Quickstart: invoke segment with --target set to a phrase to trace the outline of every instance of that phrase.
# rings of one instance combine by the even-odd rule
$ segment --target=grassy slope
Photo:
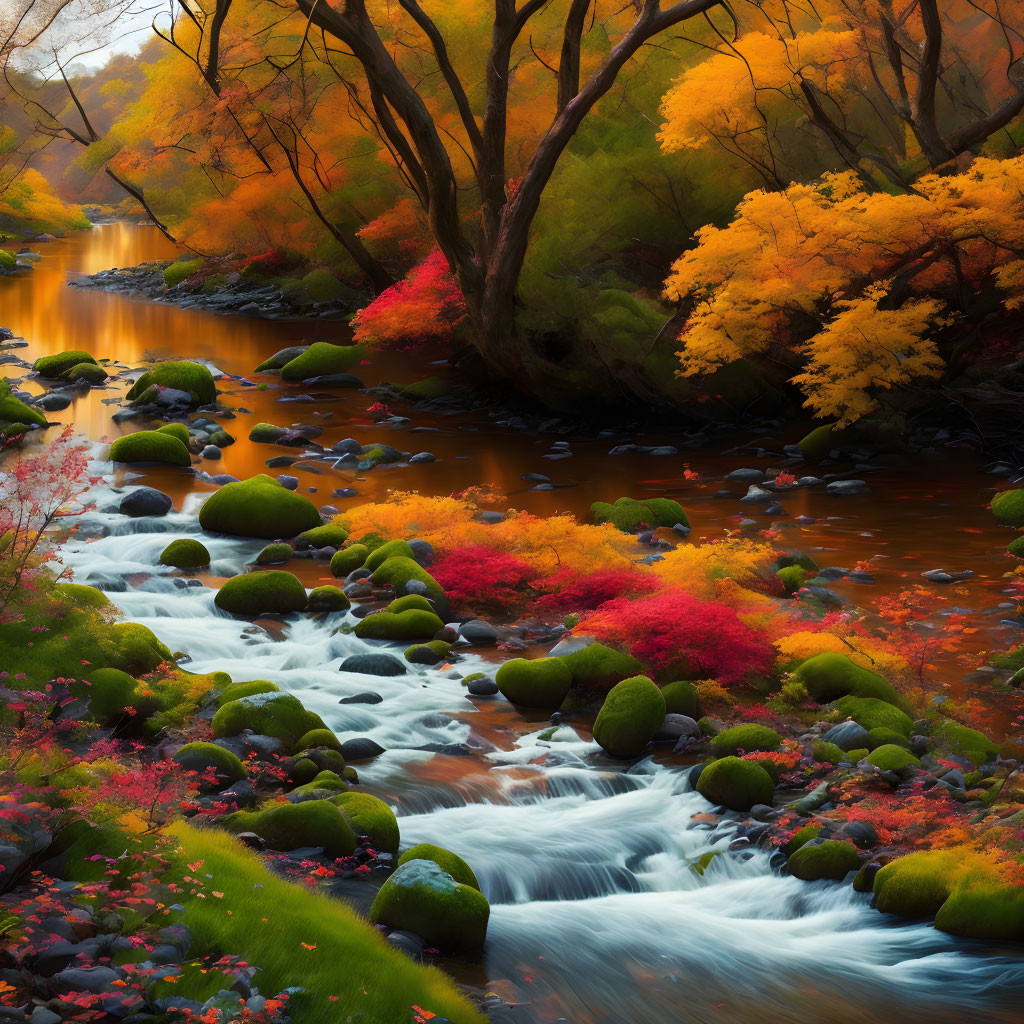
[[[467,1002],[441,972],[417,964],[389,947],[383,937],[345,905],[271,875],[258,859],[227,834],[180,824],[173,829],[181,844],[186,862],[204,862],[194,873],[204,881],[207,892],[223,892],[223,898],[189,900],[185,920],[194,937],[193,955],[232,953],[262,968],[255,981],[267,997],[295,985],[306,990],[291,1000],[292,1018],[298,1024],[334,1024],[358,1013],[361,1024],[404,1024],[412,1019],[412,1005],[418,1005],[456,1024],[485,1024],[485,1019]]]

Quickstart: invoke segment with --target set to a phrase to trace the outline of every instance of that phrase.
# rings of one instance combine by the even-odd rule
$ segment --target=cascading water
[[[690,786],[686,770],[648,759],[630,768],[610,761],[568,726],[495,744],[472,726],[472,708],[457,677],[417,665],[398,678],[339,672],[344,657],[377,648],[353,635],[336,632],[348,613],[318,618],[290,616],[280,633],[254,631],[215,608],[212,591],[159,565],[159,554],[173,538],[198,534],[195,513],[203,496],[190,495],[183,511],[160,519],[133,519],[110,512],[89,513],[84,525],[107,527],[108,536],[66,544],[61,554],[78,582],[100,586],[128,618],[150,627],[172,650],[186,652],[195,671],[225,670],[236,680],[267,678],[296,695],[343,739],[368,735],[387,752],[359,769],[362,786],[396,804],[404,843],[432,842],[454,849],[472,865],[493,908],[481,966],[450,965],[457,975],[476,984],[499,981],[528,1003],[518,1020],[628,1023],[744,1021],[917,1022],[1014,1021],[1024,985],[1023,963],[950,938],[928,925],[897,923],[873,911],[868,897],[843,884],[801,882],[781,872],[768,852],[743,845],[728,818],[716,826],[693,816],[713,809]],[[263,542],[205,536],[213,576],[236,574],[259,551]],[[96,463],[106,479],[90,497],[100,510],[112,504],[112,465]],[[382,697],[378,704],[339,704],[339,699],[371,689]],[[718,853],[702,875],[692,866],[708,852]],[[485,666],[471,654],[459,666],[465,673]],[[458,762],[457,771],[430,769]]]

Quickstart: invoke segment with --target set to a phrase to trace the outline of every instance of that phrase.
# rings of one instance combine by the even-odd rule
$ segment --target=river
[[[896,923],[872,910],[868,897],[831,882],[803,883],[783,873],[767,852],[732,843],[731,826],[693,819],[710,806],[690,788],[681,759],[658,755],[629,768],[606,759],[586,732],[563,727],[547,741],[537,737],[548,721],[524,719],[503,701],[470,703],[458,681],[421,666],[398,678],[369,678],[337,671],[342,658],[370,647],[353,635],[331,635],[335,623],[299,618],[278,637],[248,634],[212,604],[217,580],[241,571],[263,543],[223,537],[204,538],[213,558],[202,587],[180,588],[157,563],[168,540],[199,533],[195,514],[209,488],[178,469],[132,470],[131,483],[150,483],[175,496],[175,510],[163,520],[135,520],[103,510],[128,474],[98,460],[104,480],[91,495],[109,537],[68,543],[63,553],[78,582],[120,586],[110,596],[128,618],[148,625],[171,649],[188,653],[193,671],[225,670],[235,679],[272,679],[321,715],[341,739],[370,735],[388,752],[358,769],[364,788],[395,805],[405,843],[429,841],[453,848],[473,866],[493,907],[488,942],[480,960],[444,964],[463,983],[520,1004],[515,1017],[526,1024],[660,1024],[664,1022],[906,1022],[1020,1021],[1024,958],[940,934],[927,924]],[[781,530],[781,544],[810,551],[822,565],[867,564],[875,583],[836,582],[835,590],[862,605],[915,582],[928,569],[974,570],[974,578],[941,594],[979,614],[975,649],[1003,650],[1018,639],[1014,602],[1005,600],[1006,532],[994,526],[984,506],[1000,482],[964,453],[900,468],[850,471],[872,484],[867,494],[837,498],[816,487],[784,496],[785,512],[770,518],[737,502],[744,486],[721,497],[723,475],[739,466],[777,467],[780,458],[756,453],[756,440],[740,453],[721,454],[740,439],[670,457],[608,455],[615,438],[570,434],[571,458],[545,460],[560,435],[514,431],[479,411],[447,416],[418,415],[396,428],[372,424],[367,395],[343,390],[321,400],[282,402],[303,392],[251,372],[271,352],[302,339],[339,337],[344,325],[217,316],[66,285],[70,277],[175,254],[154,228],[115,223],[45,245],[35,270],[0,282],[0,323],[29,341],[26,358],[79,347],[133,369],[158,356],[203,357],[234,378],[218,382],[238,418],[224,424],[238,439],[207,472],[249,476],[282,450],[246,441],[253,421],[319,423],[326,446],[346,435],[437,455],[436,463],[375,469],[360,480],[353,471],[289,469],[320,504],[338,487],[354,487],[361,496],[335,501],[340,507],[383,496],[389,488],[445,494],[472,484],[494,484],[517,507],[543,514],[566,509],[583,514],[592,501],[667,493],[687,507],[696,536],[719,537],[745,515]],[[120,382],[81,395],[56,418],[74,423],[102,459],[102,441],[134,427],[111,422]],[[391,356],[356,369],[366,383],[409,382],[433,372],[407,357]],[[970,691],[964,666],[939,663],[950,693]],[[379,705],[339,705],[339,699],[369,688],[385,698]],[[526,471],[549,474],[556,488],[534,492],[520,478]],[[323,567],[301,562],[306,586],[332,581]],[[709,850],[723,851],[702,877],[690,867]],[[458,665],[464,674],[487,665],[475,654]],[[25,370],[4,364],[4,375],[21,380]],[[420,749],[462,744],[459,754]],[[782,441],[760,442],[777,453]]]

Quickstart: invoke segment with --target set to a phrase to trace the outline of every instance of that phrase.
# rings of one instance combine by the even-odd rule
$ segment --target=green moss
[[[436,864],[457,882],[479,890],[480,886],[475,874],[467,863],[455,853],[435,845],[427,843],[421,843],[405,851],[398,860],[398,866],[413,860],[429,860]]]
[[[756,804],[771,805],[774,798],[774,783],[764,768],[757,764],[730,756],[714,761],[700,773],[696,787],[699,793],[711,802],[738,811],[747,811]]]
[[[139,431],[114,440],[110,448],[110,459],[115,462],[132,463],[162,463],[184,467],[191,466],[191,458],[187,448],[177,438],[158,431]]]
[[[371,843],[376,849],[392,853],[397,853],[400,841],[399,824],[392,809],[381,800],[368,794],[347,792],[333,798],[332,802],[339,808],[352,829],[357,835],[368,837]]]
[[[179,538],[168,545],[162,552],[159,559],[160,563],[166,565],[178,568],[195,568],[208,565],[210,561],[209,551],[201,542],[192,538]]]
[[[216,773],[219,781],[218,788],[246,778],[246,771],[238,757],[233,753],[214,743],[202,742],[194,742],[183,745],[171,758],[186,770],[202,774],[212,770]]]
[[[387,612],[396,614],[410,610],[420,610],[433,612],[433,608],[430,603],[424,596],[416,594],[408,594],[390,601],[384,610]]]
[[[452,645],[445,641],[437,640],[410,646],[404,652],[404,658],[412,663],[425,664],[438,664],[448,656]]]
[[[813,461],[819,461],[827,457],[832,449],[836,446],[837,440],[835,425],[827,424],[814,429],[798,442],[805,459]]]
[[[227,282],[227,276],[219,273],[212,275],[205,280],[202,286],[201,291],[205,294],[214,294],[224,287]]]
[[[350,601],[343,591],[337,587],[329,585],[324,585],[312,589],[309,595],[306,610],[310,612],[331,612],[347,610],[350,606]]]
[[[812,754],[814,761],[822,763],[839,764],[850,760],[850,755],[835,744],[821,740],[813,742],[812,750]]]
[[[0,381],[0,423],[28,425],[45,426],[47,422],[44,414],[39,410],[31,407],[12,395],[9,383],[5,381]],[[15,432],[25,432],[20,430]]]
[[[406,584],[413,580],[421,582],[427,587],[427,596],[434,600],[446,612],[448,605],[444,592],[436,580],[411,558],[398,556],[388,558],[373,571],[371,578],[376,585],[390,584],[399,595],[403,592]]]
[[[168,423],[156,428],[159,433],[167,434],[176,438],[183,444],[187,446],[190,439],[188,428],[184,423],[174,422]]]
[[[294,554],[294,550],[291,545],[283,542],[277,542],[266,545],[256,556],[255,562],[257,565],[280,564],[284,563],[290,560]]]
[[[138,684],[137,680],[127,673],[115,668],[95,668],[88,671],[87,679],[88,687],[83,682],[71,685],[72,696],[88,698],[90,715],[99,723],[106,726],[114,725],[125,717],[125,707],[135,707]]]
[[[1016,527],[1024,526],[1024,488],[1015,488],[999,492],[991,499],[990,508],[995,519],[1001,525]]]
[[[603,502],[596,502],[591,505],[591,511],[597,523],[611,523],[617,528],[626,532],[633,532],[642,524],[652,527],[671,527],[677,524],[688,526],[689,522],[685,512],[677,502],[664,498],[635,499],[623,497],[610,504]]]
[[[358,345],[341,346],[323,342],[314,342],[308,349],[282,366],[280,371],[282,379],[288,381],[299,381],[318,376],[346,372],[358,364],[364,358],[365,350]]]
[[[388,464],[397,462],[401,460],[402,454],[399,450],[387,445],[377,443],[364,449],[360,455],[360,460],[356,468],[367,469],[380,464]]]
[[[486,898],[474,887],[459,883],[431,860],[416,859],[402,864],[381,888],[370,910],[370,921],[394,928],[412,931],[443,952],[456,953],[483,946],[490,909]]]
[[[556,708],[561,705],[568,693],[572,683],[571,673],[563,659],[547,657],[530,660],[521,658],[512,659],[502,664],[495,674],[495,681],[501,693],[511,702],[525,707]]]
[[[906,749],[910,749],[910,742],[908,738],[902,734],[893,730],[884,728],[869,729],[869,749],[873,750],[878,747],[888,744],[892,744]]]
[[[815,845],[804,845],[789,857],[788,866],[791,873],[796,877],[806,881],[825,879],[841,881],[852,871],[858,870],[860,859],[853,845],[844,841],[829,840]]]
[[[293,789],[292,793],[307,797],[315,794],[317,799],[332,800],[339,794],[348,792],[348,783],[334,771],[326,770],[318,770],[316,764],[307,758],[301,758],[295,766],[297,770],[292,773],[293,780],[298,780],[300,776],[309,780]],[[304,774],[299,770],[299,766],[309,766],[310,773]]]
[[[573,686],[588,690],[605,691],[625,679],[644,674],[646,670],[644,665],[630,655],[599,643],[592,643],[578,651],[560,657],[571,673]]]
[[[155,385],[179,390],[187,393],[191,396],[193,404],[203,405],[213,403],[216,399],[216,389],[214,379],[210,371],[205,365],[192,361],[183,360],[158,363],[140,377],[125,396],[130,401],[140,398],[148,388]]]
[[[397,641],[430,640],[445,626],[437,614],[415,609],[399,613],[382,612],[367,616],[357,622],[354,628],[355,636],[365,639],[393,640]]]
[[[132,622],[125,622],[111,625],[99,639],[99,646],[103,656],[108,665],[135,674],[143,674],[154,671],[162,662],[173,660],[170,651],[153,633],[149,628],[141,624]]]
[[[893,744],[885,744],[873,750],[867,757],[867,763],[886,771],[898,771],[913,765],[920,765],[920,760],[903,747]]]
[[[217,697],[218,706],[222,706],[231,702],[245,697],[263,693],[280,692],[277,684],[267,680],[252,680],[230,683],[223,688]]]
[[[200,524],[204,529],[233,535],[272,539],[294,536],[321,523],[319,512],[308,499],[287,489],[277,481],[263,473],[246,480],[227,484],[211,495],[202,506],[199,513]]]
[[[906,917],[925,917],[934,915],[949,896],[963,868],[959,851],[951,850],[920,851],[900,858],[882,867],[876,875],[873,888],[879,911]]]
[[[402,387],[399,391],[403,398],[412,401],[421,401],[439,398],[451,392],[452,386],[450,381],[437,376],[431,376]]]
[[[299,546],[313,548],[331,547],[340,548],[348,536],[348,532],[340,526],[334,523],[328,523],[303,532],[295,538]]]
[[[807,825],[797,830],[788,842],[781,847],[783,851],[787,856],[790,856],[813,839],[817,838],[821,831],[821,827],[817,826]]]
[[[413,550],[406,540],[399,539],[386,542],[378,547],[370,553],[363,564],[372,571],[377,569],[381,565],[390,557],[402,557],[415,561]]]
[[[225,819],[228,828],[235,832],[251,831],[262,837],[270,848],[277,850],[289,850],[307,846],[322,847],[329,857],[344,857],[352,854],[356,845],[356,837],[341,811],[329,800],[310,800],[292,804],[278,804],[264,810],[253,812],[236,812]]]
[[[222,705],[212,718],[213,737],[236,736],[247,728],[256,733],[281,739],[290,749],[303,736],[313,729],[326,728],[320,716],[305,709],[298,699],[287,693],[260,693],[231,701]]]
[[[225,582],[218,591],[214,601],[217,607],[230,613],[251,616],[264,612],[288,613],[305,610],[307,602],[307,595],[300,581],[293,574],[280,570],[263,570],[234,577]]]
[[[33,365],[33,370],[43,377],[49,379],[60,379],[67,370],[85,363],[98,365],[91,354],[82,350],[69,350],[56,354],[38,358]]]
[[[368,548],[362,544],[354,544],[340,550],[333,555],[330,562],[330,572],[337,577],[345,577],[355,569],[363,566],[366,558],[370,553]]]
[[[783,586],[786,594],[791,595],[795,593],[802,588],[807,578],[807,573],[802,567],[795,565],[791,565],[778,570],[776,574]]]
[[[665,699],[667,714],[680,714],[696,718],[698,703],[697,691],[692,682],[684,680],[669,683],[662,687],[662,694]]]
[[[883,728],[895,731],[908,737],[913,727],[913,721],[899,709],[882,700],[864,697],[847,696],[835,702],[834,707],[841,719],[850,718],[869,731],[876,728]]]
[[[306,733],[296,742],[296,750],[303,751],[313,748],[322,747],[341,752],[341,744],[331,729],[323,728],[317,728]]]
[[[53,585],[53,596],[70,602],[78,607],[109,610],[114,607],[103,592],[93,587],[74,583],[57,583]]]
[[[776,751],[781,746],[781,738],[778,733],[767,727],[754,724],[743,724],[724,730],[715,737],[710,746],[716,757],[736,754],[740,752]]]
[[[934,927],[945,932],[962,937],[993,941],[1020,942],[1024,937],[1024,892],[1021,887],[993,882],[976,882],[955,889],[937,911]]]
[[[163,275],[164,282],[167,288],[174,287],[201,269],[205,264],[205,259],[201,257],[193,258],[180,258],[165,268]]]
[[[83,380],[90,385],[97,385],[103,383],[109,376],[105,369],[93,362],[82,362],[68,370],[61,376],[65,380],[72,383]]]
[[[640,754],[662,724],[666,715],[664,698],[659,688],[647,676],[636,676],[617,683],[609,692],[596,718],[593,732],[594,738],[609,755],[619,758],[631,758]]]
[[[1007,550],[1009,554],[1017,558],[1024,559],[1024,533],[1016,538],[1008,545]]]
[[[947,719],[941,719],[932,724],[930,731],[932,736],[939,741],[940,746],[978,766],[982,765],[994,760],[999,754],[999,746],[980,732]]]
[[[884,701],[907,713],[911,709],[907,701],[894,687],[879,675],[856,665],[844,655],[833,652],[824,652],[805,661],[796,669],[794,675],[805,687],[809,695],[819,703],[827,703],[847,695]]]
[[[301,279],[302,285],[312,302],[319,302],[343,300],[352,296],[352,290],[325,268],[318,268],[311,271]]]

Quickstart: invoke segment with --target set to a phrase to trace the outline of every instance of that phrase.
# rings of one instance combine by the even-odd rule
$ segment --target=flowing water
[[[63,555],[78,582],[100,584],[128,618],[148,625],[173,650],[187,653],[192,671],[226,670],[235,680],[266,678],[295,694],[342,738],[370,736],[387,752],[358,770],[364,787],[397,807],[404,843],[428,841],[453,848],[473,866],[493,907],[487,945],[479,961],[446,963],[457,979],[520,1004],[520,1021],[584,1024],[660,1024],[664,1022],[906,1022],[1019,1021],[1024,982],[1022,950],[956,941],[928,926],[885,919],[847,885],[800,882],[781,872],[768,853],[734,842],[731,823],[705,817],[712,808],[690,787],[682,760],[662,755],[628,767],[605,758],[586,732],[565,726],[542,740],[547,720],[526,720],[503,702],[469,702],[459,682],[434,669],[411,666],[405,676],[382,678],[341,673],[340,661],[373,645],[334,631],[346,616],[292,617],[283,630],[255,632],[215,609],[217,580],[244,570],[263,542],[204,536],[213,558],[201,586],[185,587],[157,561],[170,539],[199,534],[196,512],[208,489],[180,471],[115,472],[100,441],[121,431],[109,419],[121,382],[82,395],[62,416],[91,438],[100,483],[91,497],[109,537],[68,543]],[[337,337],[343,327],[219,317],[65,286],[68,276],[171,254],[155,229],[113,225],[49,245],[35,272],[0,282],[0,323],[29,340],[26,358],[77,346],[137,368],[145,358],[170,355],[210,358],[228,376],[218,384],[239,417],[226,427],[240,439],[210,471],[249,475],[280,451],[245,441],[251,421],[321,422],[326,445],[348,435],[436,453],[438,463],[374,471],[358,481],[352,472],[289,470],[325,501],[334,486],[355,486],[364,501],[395,487],[442,494],[475,483],[491,483],[512,496],[512,504],[543,514],[629,494],[669,493],[691,510],[696,535],[719,536],[745,507],[716,495],[722,474],[741,465],[772,466],[772,458],[698,451],[675,457],[608,457],[608,439],[571,437],[572,459],[544,461],[552,440],[507,429],[476,412],[449,417],[418,416],[395,432],[373,425],[363,413],[368,398],[349,390],[317,402],[281,403],[302,389],[255,390],[252,368],[271,351],[304,337]],[[985,645],[1005,647],[1015,638],[1011,607],[1000,609],[1006,535],[992,526],[983,508],[997,482],[957,455],[941,463],[872,474],[869,496],[835,499],[816,489],[786,495],[782,544],[811,550],[823,565],[872,560],[875,585],[836,584],[862,604],[913,581],[927,568],[974,569],[977,577],[956,591],[987,620]],[[163,520],[134,520],[103,509],[116,505],[115,489],[145,481],[175,495],[175,510]],[[361,367],[366,382],[412,380],[427,373],[404,359]],[[527,492],[519,477],[526,471],[548,472],[559,488]],[[377,705],[339,705],[340,698],[371,689],[384,698]],[[702,877],[690,867],[708,851],[721,851]],[[487,665],[473,654],[458,664],[464,674]],[[706,482],[684,480],[686,461]],[[311,568],[303,579],[311,587],[325,570]],[[6,364],[5,375],[21,379],[25,369]]]

